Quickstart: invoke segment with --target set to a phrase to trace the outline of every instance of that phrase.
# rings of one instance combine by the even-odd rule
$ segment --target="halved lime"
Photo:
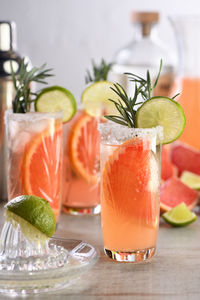
[[[23,218],[12,212],[8,210],[7,210],[5,214],[6,220],[8,222],[10,222],[16,229],[19,225],[21,231],[26,238],[27,239],[33,244],[37,244],[39,243],[44,246],[46,241],[50,238],[45,234],[43,233],[34,226],[32,225],[27,221]]]
[[[25,220],[28,222],[37,229],[48,237],[50,237],[54,234],[56,225],[56,219],[52,209],[51,208],[48,201],[38,197],[29,195],[23,195],[18,197],[17,197],[10,201],[8,203],[5,207],[8,211]]]
[[[141,106],[137,111],[136,116],[136,126],[140,128],[150,128],[155,127],[159,125],[163,127],[163,137],[162,144],[167,144],[172,142],[179,138],[183,131],[185,126],[186,120],[184,112],[180,104],[173,100],[167,97],[160,96],[154,97],[144,102]]]
[[[187,171],[184,171],[181,176],[180,179],[182,182],[188,186],[193,189],[200,189],[200,176],[191,172]]]
[[[196,214],[190,211],[185,203],[182,203],[162,215],[163,219],[168,223],[174,226],[185,226],[195,221],[197,219]]]
[[[35,110],[38,112],[47,112],[52,113],[60,111],[63,111],[64,113],[63,121],[64,123],[68,121],[73,117],[76,112],[77,108],[75,99],[71,92],[68,90],[62,87],[58,86],[54,86],[43,89],[42,91],[37,97],[35,104]]]
[[[81,98],[85,111],[90,115],[96,117],[101,117],[105,115],[114,115],[118,114],[118,112],[114,104],[110,101],[107,99],[113,99],[114,101],[118,101],[119,97],[111,88],[111,87],[115,88],[112,82],[106,81],[100,81],[92,84],[83,91]]]

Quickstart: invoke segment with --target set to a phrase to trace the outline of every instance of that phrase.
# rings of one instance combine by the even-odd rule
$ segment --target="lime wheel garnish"
[[[183,131],[185,126],[186,121],[184,112],[180,104],[173,100],[167,97],[161,97],[157,96],[159,97],[154,97],[144,102],[141,107],[137,110],[136,117],[136,124],[138,128],[150,128],[155,127],[159,125],[163,127],[163,135],[162,144],[167,144],[172,142],[179,138]]]
[[[75,115],[76,111],[76,102],[74,97],[72,93],[68,90],[62,87],[58,86],[54,86],[43,89],[42,91],[37,97],[35,104],[35,110],[38,112],[44,112],[53,113],[61,111],[63,111],[63,123],[67,122]]]
[[[118,101],[119,97],[118,96],[111,88],[112,86],[114,89],[114,85],[112,82],[106,81],[98,81],[100,82],[95,82],[93,83],[83,91],[81,98],[82,104],[83,102],[84,109],[88,114],[94,117],[102,117],[105,115],[119,114],[113,102],[109,101],[109,98],[113,100]]]

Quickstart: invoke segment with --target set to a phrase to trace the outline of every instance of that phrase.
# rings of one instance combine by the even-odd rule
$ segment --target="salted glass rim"
[[[109,143],[109,139],[115,139],[113,138],[119,139],[124,138],[124,140],[127,139],[136,137],[139,138],[144,138],[148,136],[156,137],[160,142],[163,138],[163,128],[162,126],[158,126],[150,128],[132,128],[112,122],[105,122],[107,123],[102,123],[98,124],[98,129],[100,133],[101,137],[101,141],[108,141]]]
[[[11,109],[5,111],[5,120],[10,119],[8,120],[27,121],[34,122],[38,120],[49,119],[53,118],[56,119],[63,119],[64,113],[63,111],[53,112],[50,113],[46,112],[34,112],[18,113],[14,113]]]

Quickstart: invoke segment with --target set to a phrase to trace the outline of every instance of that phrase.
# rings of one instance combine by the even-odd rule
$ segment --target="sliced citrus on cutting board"
[[[97,125],[98,123],[97,119],[83,112],[79,116],[73,124],[71,130],[69,134],[68,149],[69,156],[72,168],[76,174],[84,179],[89,183],[97,183],[97,177],[99,170],[99,133],[97,129]]]
[[[45,199],[48,201],[56,216],[57,217],[59,213],[61,200],[60,197],[61,156],[62,146],[61,138],[62,134],[62,129],[61,125],[57,125],[55,130],[50,126],[45,129],[42,133],[36,135],[30,142],[26,147],[22,168],[22,189],[24,194],[30,195],[34,195]]]

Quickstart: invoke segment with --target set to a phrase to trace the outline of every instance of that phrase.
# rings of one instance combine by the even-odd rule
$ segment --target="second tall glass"
[[[63,207],[64,211],[70,214],[78,215],[83,214],[98,214],[100,210],[99,183],[99,133],[97,127],[98,119],[89,115],[83,110],[79,110],[74,119],[64,126],[64,135],[66,139],[64,149],[64,179],[63,186],[64,184]]]

